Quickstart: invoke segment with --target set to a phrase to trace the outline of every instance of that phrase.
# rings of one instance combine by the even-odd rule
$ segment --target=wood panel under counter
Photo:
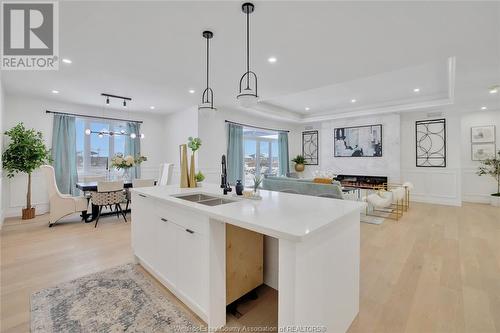
[[[264,238],[263,234],[258,233],[232,225],[226,223],[226,305],[230,304],[244,295],[263,284]]]

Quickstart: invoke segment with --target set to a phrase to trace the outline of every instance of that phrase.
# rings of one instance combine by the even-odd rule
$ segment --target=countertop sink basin
[[[194,202],[208,206],[214,206],[235,202],[234,200],[231,200],[214,196],[212,196],[204,194],[187,194],[189,195],[185,195],[175,196],[180,199],[189,201]]]

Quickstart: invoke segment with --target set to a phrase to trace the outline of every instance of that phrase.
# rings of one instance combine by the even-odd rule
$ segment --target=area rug
[[[31,332],[176,332],[193,331],[200,328],[189,319],[185,313],[172,302],[140,272],[135,264],[127,264],[70,281],[32,294],[31,299]]]

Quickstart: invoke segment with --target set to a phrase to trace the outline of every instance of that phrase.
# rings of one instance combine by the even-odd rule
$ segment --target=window
[[[75,127],[76,125],[76,140],[77,170],[79,179],[83,179],[84,177],[105,176],[107,172],[109,163],[109,159],[118,153],[124,154],[125,150],[125,146],[126,136],[120,135],[110,136],[106,135],[101,138],[96,132],[89,135],[85,135],[85,129],[90,129],[93,131],[111,131],[116,132],[125,131],[125,122],[118,121],[87,118],[76,118]]]
[[[253,179],[254,175],[260,176],[267,175],[277,176],[279,172],[278,145],[278,132],[260,129],[249,128],[243,127],[244,153],[244,169],[245,185],[249,186],[253,185]]]

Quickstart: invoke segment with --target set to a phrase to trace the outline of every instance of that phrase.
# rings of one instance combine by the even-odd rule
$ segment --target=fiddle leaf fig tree
[[[3,168],[10,179],[18,173],[26,173],[28,176],[28,184],[26,209],[31,209],[31,175],[34,170],[51,161],[50,152],[46,147],[41,132],[33,129],[25,129],[23,122],[19,124],[4,133],[10,138],[7,149],[2,153]]]
[[[500,152],[499,150],[497,154],[498,156],[499,157],[489,158],[482,161],[481,162],[482,165],[479,167],[478,174],[480,176],[485,175],[489,175],[494,178],[497,184],[497,193],[494,193],[490,195],[500,197]]]

